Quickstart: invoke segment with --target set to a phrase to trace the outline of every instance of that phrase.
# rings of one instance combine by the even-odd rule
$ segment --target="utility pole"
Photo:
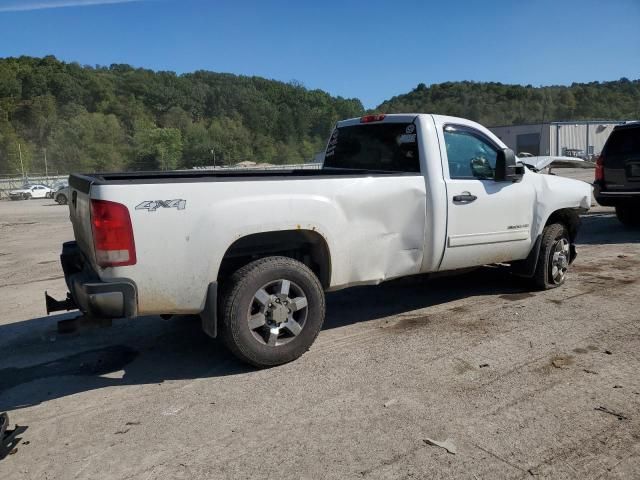
[[[23,160],[22,158],[21,145],[22,144],[18,143],[19,155],[19,157],[21,165],[22,178],[24,179],[25,176],[24,171]]]
[[[48,173],[47,156],[47,150],[45,146],[44,151],[44,157],[45,171],[45,175],[48,182]]]

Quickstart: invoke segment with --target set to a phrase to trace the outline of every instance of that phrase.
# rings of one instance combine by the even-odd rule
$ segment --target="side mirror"
[[[504,148],[498,152],[494,177],[495,181],[506,181],[517,182],[521,180],[524,173],[524,169],[521,165],[517,165],[515,153],[510,148]]]

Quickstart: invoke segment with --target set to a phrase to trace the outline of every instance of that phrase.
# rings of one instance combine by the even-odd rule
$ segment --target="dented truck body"
[[[321,170],[219,172],[207,171],[72,175],[70,179],[70,215],[76,239],[74,254],[87,284],[130,284],[134,298],[122,299],[130,307],[114,310],[129,315],[202,313],[208,323],[207,332],[214,335],[218,284],[251,260],[270,255],[289,256],[305,264],[315,273],[326,291],[362,284],[375,284],[400,276],[460,269],[492,263],[532,264],[543,230],[553,215],[565,218],[572,243],[578,226],[578,213],[591,207],[591,189],[586,183],[535,173],[519,165],[504,166],[512,154],[498,138],[482,126],[460,118],[422,114],[365,117],[338,122],[328,142],[325,163]],[[124,205],[132,233],[131,246],[117,247],[118,237],[95,217],[111,204]],[[93,300],[83,299],[83,281],[64,272],[77,305],[100,302],[93,288]],[[132,247],[133,262],[124,252]],[[110,239],[116,246],[114,252],[108,251]],[[95,238],[104,236],[106,248]]]

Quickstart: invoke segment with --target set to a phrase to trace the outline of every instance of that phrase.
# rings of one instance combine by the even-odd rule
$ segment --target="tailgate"
[[[91,224],[90,201],[90,192],[92,181],[90,177],[75,174],[71,174],[69,181],[69,191],[70,195],[69,202],[70,218],[73,228],[75,239],[81,251],[94,267],[96,266]]]

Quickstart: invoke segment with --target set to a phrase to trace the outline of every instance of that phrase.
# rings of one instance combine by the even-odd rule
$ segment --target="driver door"
[[[445,251],[440,269],[449,270],[487,264],[505,262],[526,257],[532,245],[531,232],[535,194],[533,186],[528,183],[526,176],[519,182],[493,180],[498,151],[502,148],[486,134],[470,126],[446,124],[438,132],[443,154],[447,158],[443,161],[448,204],[447,239]]]

